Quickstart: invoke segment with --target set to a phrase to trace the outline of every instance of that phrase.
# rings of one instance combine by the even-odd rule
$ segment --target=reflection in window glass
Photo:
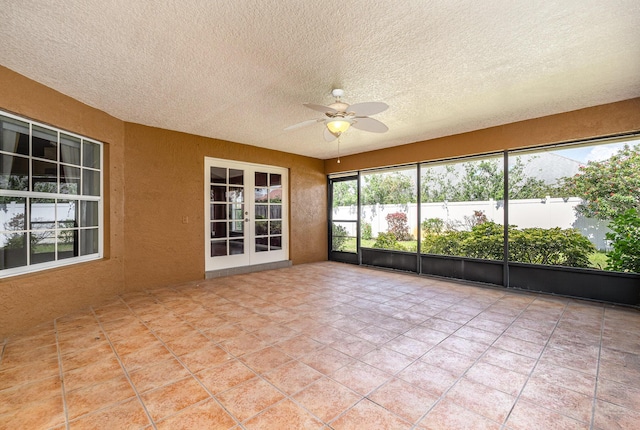
[[[101,145],[56,129],[9,117],[9,114],[1,114],[0,119],[0,190],[10,190],[17,196],[0,196],[0,271],[7,269],[18,269],[0,273],[0,277],[29,272],[38,268],[30,266],[58,261],[82,256],[99,257],[100,248],[101,172]],[[48,264],[43,267],[53,267],[58,264]],[[42,193],[47,193],[48,198],[43,198]]]
[[[417,248],[417,204],[416,167],[408,168],[391,169],[362,175],[361,198],[362,198],[361,215],[362,230],[361,245],[364,247],[416,252]]]
[[[485,259],[502,260],[504,256],[504,235],[503,230],[504,208],[504,179],[503,156],[435,164],[425,164],[421,166],[421,217],[420,224],[422,240],[421,253],[458,256]]]
[[[0,189],[7,190],[12,190],[27,191],[29,187],[29,160],[26,158],[4,154],[0,154]]]

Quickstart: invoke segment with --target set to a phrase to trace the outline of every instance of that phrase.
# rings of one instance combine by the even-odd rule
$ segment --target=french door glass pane
[[[227,241],[225,240],[220,240],[218,241],[212,241],[211,244],[211,257],[222,256],[226,256],[227,254]]]
[[[267,175],[267,173],[259,172],[255,172],[255,186],[258,187],[264,187],[268,186]]]
[[[243,185],[244,174],[244,170],[233,169],[229,169],[229,184],[238,185]]]
[[[280,250],[282,246],[281,241],[281,236],[274,236],[270,238],[270,250]]]
[[[269,239],[266,237],[262,237],[260,238],[256,238],[255,241],[255,251],[258,252],[264,252],[269,250]]]
[[[211,220],[226,220],[227,218],[226,209],[227,205],[225,204],[211,204]]]
[[[221,186],[213,185],[211,186],[210,199],[213,201],[219,202],[223,202],[226,201],[225,195],[226,193],[226,186]]]
[[[270,177],[270,184],[272,187],[275,186],[281,186],[282,182],[281,181],[281,175],[279,174],[271,174]]]
[[[211,225],[211,238],[226,238],[227,236],[227,223],[225,222],[212,222]]]
[[[226,183],[227,177],[226,172],[226,168],[215,167],[211,167],[210,172],[210,182],[213,183]]]
[[[244,240],[242,239],[232,239],[234,240],[229,240],[229,255],[236,255],[243,254],[244,252]]]

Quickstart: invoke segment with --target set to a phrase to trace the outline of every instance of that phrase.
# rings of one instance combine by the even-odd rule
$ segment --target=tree
[[[629,209],[629,210],[615,218],[609,226],[612,231],[606,234],[607,239],[612,241],[613,250],[607,256],[607,270],[640,273],[640,214],[637,210]]]
[[[421,197],[424,202],[455,201],[504,200],[504,171],[502,158],[493,158],[476,161],[471,161],[460,164],[458,169],[451,164],[434,168],[428,168],[423,171],[421,182]],[[526,176],[524,167],[532,161],[532,157],[525,164],[519,156],[513,158],[513,160],[509,168],[509,199],[520,199],[541,198],[555,193],[556,187],[534,177]]]
[[[565,195],[572,195],[581,197],[584,201],[576,207],[577,213],[587,217],[605,220],[611,220],[623,214],[630,209],[640,210],[640,144],[633,147],[627,145],[608,159],[601,161],[589,161],[586,166],[581,166],[579,172],[571,178],[564,178],[563,185]]]
[[[363,190],[363,204],[368,205],[378,204],[382,205],[389,204],[399,204],[416,203],[416,195],[414,183],[411,177],[406,175],[398,171],[387,173],[366,175]]]
[[[347,181],[333,182],[333,207],[346,206],[355,206],[357,203],[357,182],[352,180]]]

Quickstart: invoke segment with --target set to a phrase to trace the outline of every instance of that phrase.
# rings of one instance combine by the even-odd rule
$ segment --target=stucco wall
[[[125,281],[128,290],[153,287],[202,278],[204,273],[204,193],[203,170],[205,156],[288,168],[290,176],[290,258],[294,264],[327,260],[326,178],[321,160],[234,143],[134,124],[126,123],[125,128],[126,147],[125,152],[125,196],[126,202],[125,219],[126,250]],[[188,216],[188,224],[182,221]]]
[[[105,142],[105,259],[0,280],[0,338],[22,331],[41,323],[100,302],[121,293],[204,278],[203,164],[206,156],[287,167],[290,172],[290,257],[295,264],[325,260],[327,255],[326,218],[326,179],[322,160],[305,157],[128,123],[86,105],[5,68],[0,67],[0,109]],[[189,217],[188,224],[181,222],[184,215]]]
[[[124,196],[122,192],[124,177],[124,122],[93,108],[0,66],[0,109],[105,142],[105,259],[0,280],[0,338],[92,304],[124,291]]]
[[[614,103],[498,126],[480,130],[373,151],[342,157],[339,165],[336,159],[325,160],[325,170],[326,174],[355,171],[361,169],[398,165],[423,161],[436,160],[522,148],[594,138],[632,132],[640,130],[640,97]]]

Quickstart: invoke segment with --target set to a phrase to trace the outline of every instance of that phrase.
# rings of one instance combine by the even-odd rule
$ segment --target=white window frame
[[[25,240],[26,254],[26,265],[12,268],[0,269],[0,279],[18,275],[32,273],[54,268],[73,265],[84,262],[102,259],[104,254],[104,143],[75,133],[0,110],[1,116],[29,124],[29,155],[17,155],[28,160],[29,166],[29,191],[0,189],[0,196],[25,198],[26,206],[29,198],[35,198],[69,200],[75,200],[79,206],[83,202],[98,202],[98,251],[94,253],[39,263],[31,263],[31,245],[29,240]],[[80,169],[79,189],[78,194],[52,193],[31,191],[33,174],[32,159],[43,160],[38,157],[34,157],[32,143],[34,126],[46,128],[56,133],[58,145],[60,147],[61,133],[80,140],[80,166],[74,166]],[[83,173],[84,169],[99,172],[99,196],[83,195],[82,190]],[[99,148],[100,160],[99,168],[88,167],[83,165],[83,142],[97,144]],[[56,160],[58,184],[60,181],[60,170],[65,164],[60,157]],[[56,239],[55,243],[56,251],[58,244],[58,234],[61,229],[57,224],[57,216],[54,230]],[[77,232],[95,230],[95,227],[85,227],[77,226]],[[28,225],[25,218],[25,230],[20,230],[28,234],[35,229],[27,229]],[[11,153],[0,149],[0,153],[11,156]],[[0,231],[7,231],[4,226],[0,226]],[[25,206],[25,215],[30,213]]]

